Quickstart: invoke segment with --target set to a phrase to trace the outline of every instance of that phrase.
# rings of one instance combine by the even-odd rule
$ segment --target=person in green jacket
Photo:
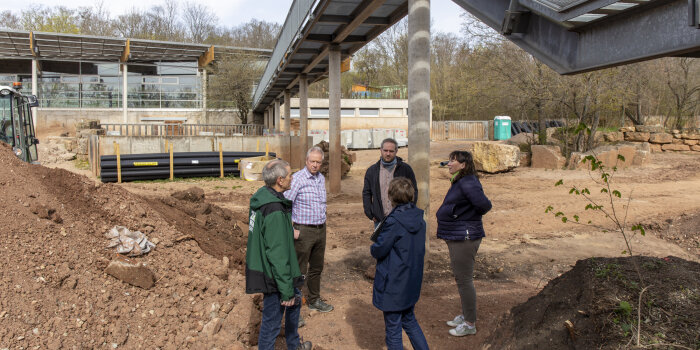
[[[282,160],[272,160],[263,169],[262,175],[265,185],[254,194],[250,201],[249,227],[246,258],[246,294],[263,293],[263,310],[258,342],[258,350],[273,350],[275,341],[280,332],[282,317],[285,316],[285,335],[288,350],[310,350],[312,346],[311,342],[301,342],[298,332],[298,326],[301,304],[301,293],[299,289],[303,284],[303,277],[300,272],[294,247],[291,216],[292,202],[283,197],[283,192],[291,187],[291,170],[289,164]]]

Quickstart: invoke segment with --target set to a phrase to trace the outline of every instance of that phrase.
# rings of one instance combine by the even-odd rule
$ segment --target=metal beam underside
[[[506,37],[518,46],[561,74],[572,74],[594,70],[666,56],[697,56],[700,51],[700,30],[688,24],[688,0],[683,0],[659,2],[650,6],[639,6],[632,11],[623,12],[604,20],[597,21],[571,29],[567,28],[562,23],[530,11],[526,29],[519,33],[514,33]],[[457,4],[494,29],[500,31],[504,15],[509,6],[510,0],[452,0]]]
[[[275,101],[285,89],[294,93],[298,92],[300,75],[306,74],[307,79],[312,82],[324,79],[328,74],[328,56],[331,45],[339,45],[341,52],[341,59],[345,59],[364,46],[406,15],[408,11],[407,0],[321,0],[316,2],[304,0],[293,3],[267,66],[253,97],[253,111],[260,114]]]

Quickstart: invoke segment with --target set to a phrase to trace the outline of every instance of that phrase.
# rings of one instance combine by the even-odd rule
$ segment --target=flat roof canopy
[[[73,60],[146,63],[159,62],[172,62],[195,61],[203,57],[209,57],[204,62],[219,60],[227,56],[244,54],[265,58],[270,58],[272,50],[264,49],[185,43],[146,40],[56,33],[18,31],[8,30],[0,30],[0,58],[36,58],[50,60]]]
[[[457,4],[560,74],[572,74],[666,56],[681,56],[700,57],[700,0],[452,0]],[[260,114],[285,90],[298,91],[299,74],[306,74],[311,81],[327,76],[329,47],[338,44],[343,58],[348,57],[402,18],[408,13],[408,2],[404,0],[298,0],[293,2],[271,57],[253,98],[253,109]]]

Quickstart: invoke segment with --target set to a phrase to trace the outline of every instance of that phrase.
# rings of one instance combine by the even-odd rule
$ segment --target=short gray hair
[[[265,184],[270,187],[274,186],[277,182],[277,179],[281,177],[283,178],[288,175],[287,167],[290,165],[285,161],[280,159],[272,160],[272,161],[265,165],[262,172],[262,177]]]
[[[381,143],[381,149],[383,149],[385,144],[388,143],[393,143],[395,146],[395,150],[398,151],[398,144],[396,140],[392,138],[385,138]]]
[[[322,161],[325,157],[325,155],[322,149],[318,146],[313,146],[308,150],[306,155],[306,159],[308,159],[311,153],[317,152],[321,154],[322,156]]]

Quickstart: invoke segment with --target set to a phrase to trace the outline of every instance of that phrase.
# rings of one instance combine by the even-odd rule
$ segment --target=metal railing
[[[253,101],[253,108],[255,109],[268,89],[278,68],[283,65],[283,61],[296,40],[301,40],[303,34],[301,32],[306,25],[306,21],[310,19],[310,14],[315,6],[321,0],[294,0],[289,11],[286,19],[279,36],[271,57],[267,65],[254,94]]]
[[[263,134],[263,125],[255,124],[231,124],[227,125],[205,124],[185,124],[179,123],[157,124],[145,124],[141,123],[135,124],[106,124],[104,123],[100,125],[105,130],[107,135],[117,136],[234,136],[238,135],[253,136],[258,136]]]

